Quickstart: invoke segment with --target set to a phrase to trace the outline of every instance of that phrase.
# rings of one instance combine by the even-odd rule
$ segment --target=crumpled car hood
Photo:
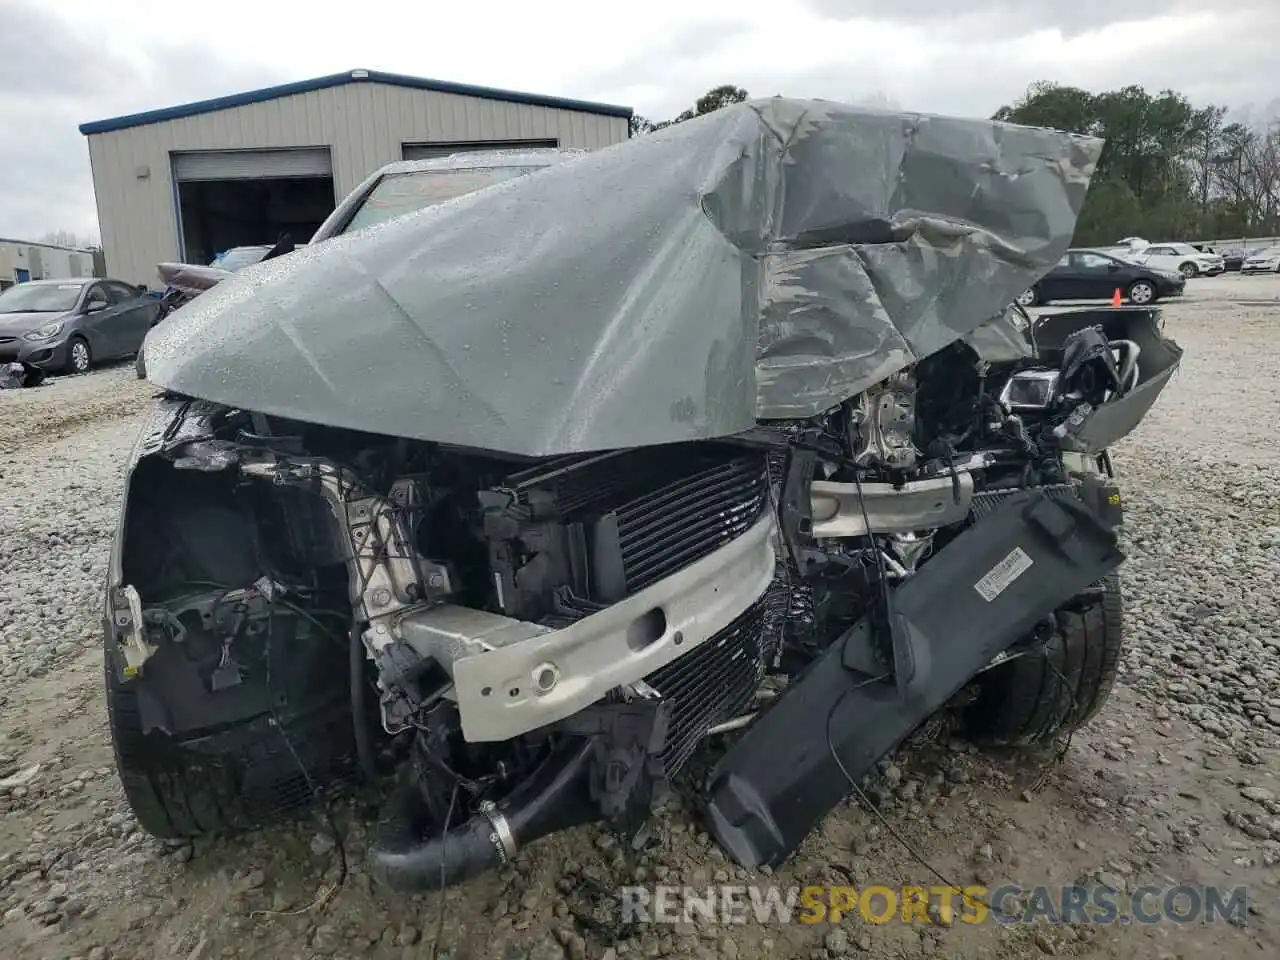
[[[720,437],[742,432],[761,419],[811,417],[982,326],[1056,262],[1067,248],[1103,141],[989,121],[879,112],[826,102],[776,98],[738,105],[247,269],[224,280],[183,308],[183,323],[158,325],[146,342],[149,380],[183,394],[320,424],[535,456]]]

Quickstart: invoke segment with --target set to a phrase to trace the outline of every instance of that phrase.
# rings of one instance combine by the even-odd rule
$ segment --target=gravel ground
[[[493,957],[507,960],[597,957],[988,957],[1242,958],[1280,956],[1280,447],[1273,438],[1280,370],[1280,279],[1229,276],[1191,282],[1188,296],[1165,307],[1169,330],[1187,351],[1182,372],[1136,435],[1114,452],[1128,500],[1126,585],[1129,644],[1116,694],[1090,729],[1075,737],[1065,758],[978,754],[965,744],[946,740],[912,745],[887,764],[877,790],[882,818],[851,804],[835,811],[777,876],[749,876],[728,864],[679,800],[655,819],[654,846],[641,855],[621,852],[608,836],[587,828],[536,843],[510,868],[478,879],[447,896],[393,897],[372,885],[360,862],[369,809],[360,797],[335,809],[339,846],[321,816],[242,837],[167,848],[136,830],[115,778],[101,695],[99,592],[118,503],[121,464],[135,436],[136,414],[150,392],[127,365],[0,396],[0,565],[0,956],[54,960],[206,960],[213,957]],[[1124,891],[1145,884],[1248,884],[1251,909],[1245,925],[869,924],[850,917],[838,926],[714,926],[701,922],[622,929],[597,892],[628,882],[934,885],[940,881],[894,838],[897,831],[947,880],[965,884],[1101,882]]]

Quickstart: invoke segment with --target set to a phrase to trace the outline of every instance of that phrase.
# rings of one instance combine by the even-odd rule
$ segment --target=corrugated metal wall
[[[54,279],[92,276],[94,263],[91,253],[44,245],[15,242],[0,242],[0,281],[10,282],[16,279],[16,271],[20,269],[27,271],[31,279]]]
[[[629,122],[624,118],[448,94],[362,81],[210,113],[88,136],[101,235],[109,275],[136,283],[156,283],[155,264],[178,257],[178,237],[170,152],[192,150],[328,146],[332,149],[336,202],[379,166],[402,158],[402,143],[416,143],[557,138],[563,147],[599,148],[627,139]]]

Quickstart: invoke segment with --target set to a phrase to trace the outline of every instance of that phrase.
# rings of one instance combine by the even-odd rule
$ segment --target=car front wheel
[[[1031,287],[1022,292],[1016,299],[1016,303],[1020,306],[1024,308],[1035,306],[1039,300],[1039,294],[1035,287]]]
[[[88,372],[92,364],[92,355],[88,343],[83,338],[76,336],[69,342],[66,366],[66,372],[73,374],[82,374]]]
[[[1190,279],[1198,275],[1198,269],[1194,263],[1186,262],[1179,267],[1179,272],[1184,279]]]
[[[1143,280],[1135,281],[1128,289],[1128,298],[1133,304],[1144,305],[1154,302],[1157,298],[1157,293],[1153,283]]]
[[[1123,602],[1119,577],[1113,574],[1103,581],[1096,592],[1079,597],[1053,614],[1053,624],[1037,652],[1013,658],[978,676],[978,695],[962,715],[962,727],[971,740],[984,745],[1025,746],[1045,743],[1090,723],[1109,699],[1118,671],[1124,647]]]

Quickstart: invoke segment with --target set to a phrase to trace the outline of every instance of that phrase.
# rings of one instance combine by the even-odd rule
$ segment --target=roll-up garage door
[[[330,150],[326,147],[265,150],[234,150],[183,152],[173,154],[174,179],[180,182],[309,177],[328,177],[333,174]]]
[[[543,148],[554,148],[559,146],[558,139],[540,139],[491,141],[418,144],[406,143],[402,146],[403,160],[420,160],[436,158],[452,154],[496,150]]]

